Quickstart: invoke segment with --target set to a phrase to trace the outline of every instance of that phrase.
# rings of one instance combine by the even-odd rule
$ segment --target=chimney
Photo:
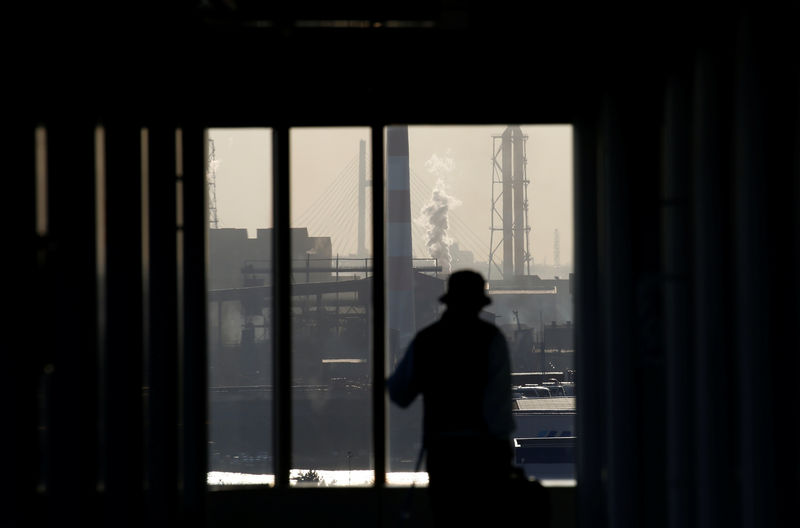
[[[386,262],[387,284],[387,316],[392,342],[396,343],[396,350],[392,351],[391,362],[398,360],[415,333],[411,230],[410,187],[409,182],[409,147],[407,126],[390,126],[387,131],[387,157],[388,179],[386,187],[387,191],[387,257]]]

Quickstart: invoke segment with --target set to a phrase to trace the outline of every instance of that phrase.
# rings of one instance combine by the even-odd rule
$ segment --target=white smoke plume
[[[429,201],[421,210],[417,222],[425,228],[427,236],[426,244],[432,258],[436,258],[444,273],[450,273],[452,257],[450,251],[450,247],[453,241],[448,235],[449,223],[449,211],[461,204],[459,200],[448,194],[445,178],[455,167],[455,161],[448,156],[441,158],[435,154],[424,164],[428,171],[438,177]]]
[[[455,167],[455,162],[453,158],[449,156],[450,152],[449,149],[443,158],[441,158],[434,153],[425,163],[425,167],[429,172],[438,176],[441,178],[452,172]]]

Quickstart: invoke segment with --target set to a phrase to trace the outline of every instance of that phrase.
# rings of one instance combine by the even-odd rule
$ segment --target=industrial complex
[[[292,362],[294,430],[294,465],[318,469],[369,468],[370,454],[372,258],[364,252],[344,258],[333,254],[331,237],[298,226],[291,229]],[[487,140],[493,143],[491,235],[488,257],[488,291],[492,302],[481,315],[501,327],[509,343],[515,385],[540,387],[544,392],[515,391],[520,401],[545,396],[559,402],[549,406],[514,405],[519,437],[574,437],[574,394],[547,390],[545,381],[571,386],[575,376],[572,316],[572,276],[543,278],[530,274],[530,261],[525,138],[517,126]],[[270,471],[272,355],[270,335],[272,229],[258,229],[252,239],[245,228],[218,228],[213,219],[209,233],[209,342],[210,470]],[[444,291],[448,274],[434,255],[412,255],[407,129],[393,126],[388,133],[388,172],[387,275],[388,352],[388,367],[391,371],[414,332],[437,320],[443,308],[438,299]],[[404,412],[390,411],[390,466],[410,470],[421,436],[420,405]],[[443,379],[441,383],[453,386],[453,405],[458,405],[458,379]],[[363,214],[359,214],[359,240],[363,231]]]

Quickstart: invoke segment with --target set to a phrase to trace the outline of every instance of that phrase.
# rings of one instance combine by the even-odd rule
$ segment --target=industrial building
[[[412,124],[571,124],[574,129],[575,268],[569,281],[573,304],[575,383],[575,441],[547,440],[564,454],[574,453],[576,485],[542,487],[542,495],[515,502],[538,526],[595,528],[796,526],[800,491],[800,394],[797,390],[800,341],[800,86],[796,19],[789,5],[657,3],[647,5],[432,1],[266,3],[257,1],[56,3],[33,0],[6,6],[5,131],[6,277],[2,452],[8,485],[1,494],[3,526],[284,526],[394,526],[409,488],[387,485],[391,419],[383,385],[395,340],[403,341],[413,326],[385,303],[391,295],[414,304],[413,272],[405,254],[394,253],[409,216],[395,213],[401,196],[404,148],[390,132]],[[292,349],[293,255],[289,205],[290,129],[313,126],[369,126],[373,181],[372,228],[372,277],[368,367],[371,383],[363,430],[374,479],[366,486],[333,488],[295,486],[290,477],[295,453]],[[272,486],[209,487],[209,353],[209,232],[206,130],[216,127],[262,127],[272,129],[273,203],[269,283],[252,287],[269,288],[272,406],[269,410]],[[527,264],[523,241],[521,254],[513,247],[489,280],[514,281]],[[412,490],[413,524],[429,526],[425,488]],[[389,272],[402,263],[402,281]],[[324,239],[312,246],[324,254]]]
[[[369,407],[371,399],[370,325],[372,290],[372,259],[341,259],[331,257],[331,237],[309,237],[307,228],[291,228],[292,365],[294,433],[293,464],[330,470],[342,466],[345,457],[349,466],[369,470]],[[208,234],[208,356],[210,471],[272,472],[264,460],[271,457],[272,353],[271,229],[258,229],[252,239],[244,228],[210,228]],[[574,347],[571,322],[572,304],[569,281],[520,275],[514,284],[518,290],[492,289],[508,284],[496,280],[487,291],[493,302],[482,315],[500,326],[510,345],[512,368],[517,379],[540,382],[554,375],[564,380],[566,371],[574,370]],[[437,320],[444,306],[437,299],[444,293],[446,276],[432,259],[414,259],[412,278],[415,328],[420,329]],[[417,406],[410,412],[397,415],[391,424],[390,468],[409,470],[421,436],[421,409]],[[540,427],[531,412],[518,412],[518,435],[537,434]],[[392,369],[402,352],[390,336],[388,361]],[[440,382],[458,387],[459,379],[445,378]],[[568,420],[574,422],[574,402]]]

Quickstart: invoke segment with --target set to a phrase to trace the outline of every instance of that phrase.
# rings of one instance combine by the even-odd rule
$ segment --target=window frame
[[[272,241],[273,274],[271,278],[274,321],[271,329],[273,346],[273,403],[272,426],[274,461],[275,489],[290,488],[292,444],[291,367],[291,304],[290,173],[290,130],[295,127],[286,122],[269,127],[272,131],[272,162],[273,166],[272,189],[272,219],[274,235]],[[385,124],[372,124],[365,127],[370,129],[372,156],[372,175],[381,174],[381,178],[372,177],[372,217],[373,277],[371,321],[372,409],[372,451],[374,471],[373,487],[381,488],[386,486],[386,430],[387,400],[385,394],[386,361],[385,304],[384,280],[385,270],[385,237],[383,225],[385,221],[384,185],[385,173]],[[381,228],[376,228],[379,219]]]

